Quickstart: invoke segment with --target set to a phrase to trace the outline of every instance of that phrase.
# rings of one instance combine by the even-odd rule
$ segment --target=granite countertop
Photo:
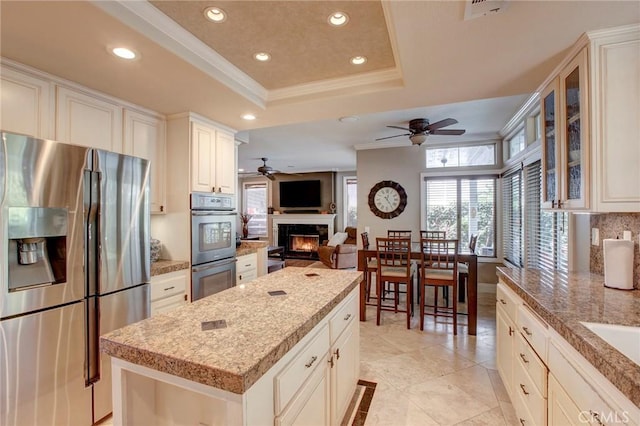
[[[260,277],[245,285],[231,288],[165,314],[161,314],[103,335],[100,339],[101,350],[107,354],[133,363],[238,394],[244,393],[354,289],[358,286],[362,278],[362,272],[288,267],[277,272]],[[202,322],[225,319],[227,327],[202,332]],[[287,295],[271,296],[267,291],[284,290]]]
[[[640,290],[627,291],[605,288],[603,276],[589,273],[564,273],[556,271],[542,271],[503,267],[498,267],[498,274],[510,288],[514,290],[521,298],[631,401],[640,408],[640,367],[580,323],[580,321],[613,324],[640,327]]]
[[[248,240],[242,240],[240,246],[236,250],[236,256],[241,256],[249,254],[256,253],[258,249],[268,247],[269,245],[268,241]]]
[[[151,276],[155,276],[180,270],[189,269],[190,265],[189,261],[167,260],[161,259],[156,262],[151,262]]]

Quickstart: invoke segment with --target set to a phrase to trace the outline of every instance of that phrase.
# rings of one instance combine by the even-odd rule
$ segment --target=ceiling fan
[[[466,130],[460,129],[441,129],[459,122],[453,118],[449,118],[430,124],[429,120],[425,118],[417,118],[409,121],[409,128],[390,125],[386,127],[408,131],[409,133],[375,139],[376,141],[403,136],[408,136],[413,145],[421,145],[426,139],[428,135],[460,135],[464,134]]]
[[[263,157],[259,159],[264,163],[257,168],[257,172],[242,172],[238,174],[246,176],[251,175],[255,176],[262,175],[273,181],[277,178],[273,175],[276,173],[283,173],[278,170],[273,169],[272,167],[267,165],[268,158]]]

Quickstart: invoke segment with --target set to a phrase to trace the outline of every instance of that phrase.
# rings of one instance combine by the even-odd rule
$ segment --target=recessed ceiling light
[[[254,55],[254,58],[259,61],[264,62],[269,61],[271,57],[268,53],[264,52],[259,52]]]
[[[220,23],[225,21],[227,16],[225,12],[221,9],[216,7],[209,7],[204,10],[204,16],[210,21],[216,23]]]
[[[367,60],[367,58],[363,56],[356,56],[351,58],[351,63],[355,65],[359,65],[364,64]]]
[[[353,122],[358,121],[359,118],[356,116],[343,116],[345,117],[340,117],[339,120],[341,122]]]
[[[332,14],[328,17],[328,21],[330,25],[337,26],[342,26],[346,24],[349,20],[349,18],[347,14],[339,11]]]
[[[255,120],[256,118],[256,116],[252,114],[245,114],[241,117],[245,120]]]
[[[110,49],[111,53],[120,58],[130,60],[134,59],[139,56],[136,52],[128,48],[124,47],[116,47]]]

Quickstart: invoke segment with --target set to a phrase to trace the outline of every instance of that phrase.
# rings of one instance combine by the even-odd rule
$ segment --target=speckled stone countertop
[[[241,242],[241,244],[236,250],[236,256],[241,256],[249,254],[256,253],[259,248],[269,247],[269,243],[267,241],[245,240]]]
[[[151,276],[154,276],[172,272],[189,268],[189,261],[167,260],[161,259],[156,262],[151,263]]]
[[[603,276],[589,273],[567,273],[499,267],[498,276],[511,288],[537,313],[601,373],[636,405],[640,407],[640,367],[580,323],[580,321],[613,324],[640,327],[640,290],[627,291],[605,288]]]
[[[165,314],[158,315],[101,336],[100,342],[101,350],[111,356],[200,383],[238,394],[244,393],[354,289],[358,286],[362,278],[362,272],[289,267],[261,277],[245,285],[231,288]],[[202,332],[202,322],[225,319],[227,327]],[[287,295],[271,296],[268,291],[283,290]]]

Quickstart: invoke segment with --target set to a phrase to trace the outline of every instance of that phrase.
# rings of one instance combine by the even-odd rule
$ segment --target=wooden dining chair
[[[469,266],[465,263],[459,263],[458,266],[458,291],[459,289],[458,300],[460,302],[465,302],[466,298],[466,289],[468,278],[468,272]],[[468,247],[471,252],[475,252],[475,250],[477,239],[477,235],[472,234],[470,238]]]
[[[458,279],[458,264],[457,260],[458,246],[458,240],[436,239],[421,238],[421,257],[419,269],[420,315],[420,330],[424,330],[424,316],[428,314],[436,316],[453,316],[454,335],[457,335],[457,300],[454,296],[452,307],[438,307],[438,287],[452,288],[452,294],[456,294]],[[434,286],[435,290],[434,295],[434,305],[427,305],[426,286]],[[428,313],[425,308],[433,308],[433,313]]]
[[[388,230],[387,233],[387,237],[390,238],[407,238],[411,239],[412,230]]]
[[[366,303],[369,304],[371,296],[372,282],[372,277],[375,272],[377,274],[378,265],[376,256],[366,256],[365,259],[365,267],[364,271],[365,277],[365,285]],[[368,232],[362,232],[361,235],[363,247],[364,250],[368,250],[370,246]]]
[[[380,325],[381,311],[406,312],[407,324],[407,328],[410,329],[410,322],[412,307],[412,286],[414,271],[411,260],[411,240],[408,238],[376,238],[377,264],[378,266],[376,279],[377,307],[376,325]],[[382,305],[382,285],[387,282],[393,284],[393,306]],[[406,310],[398,310],[399,302],[399,289],[401,284],[404,284],[406,288]]]
[[[421,235],[421,238],[432,239],[445,239],[446,237],[446,231],[437,231],[422,230],[420,231]]]

